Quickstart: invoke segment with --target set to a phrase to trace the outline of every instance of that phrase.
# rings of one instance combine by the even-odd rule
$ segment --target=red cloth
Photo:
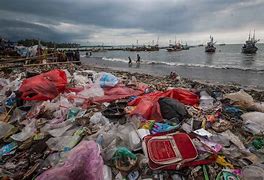
[[[163,97],[168,97],[173,98],[178,100],[184,104],[189,105],[194,105],[198,103],[199,101],[199,97],[195,94],[191,92],[184,89],[177,88],[175,89],[170,90],[163,92],[158,91],[148,94],[143,95],[130,102],[128,105],[132,106],[136,106],[135,110],[133,110],[131,114],[137,114],[142,115],[145,119],[152,120],[160,121],[163,119],[162,118],[159,105],[158,100]]]
[[[24,80],[22,84],[18,90],[22,93],[21,98],[24,100],[37,100],[39,101],[50,100],[56,97],[57,95],[65,90],[67,83],[67,78],[65,72],[61,70],[56,69]]]

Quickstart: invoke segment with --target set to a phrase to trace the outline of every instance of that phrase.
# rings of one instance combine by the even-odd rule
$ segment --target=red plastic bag
[[[169,97],[178,100],[184,104],[189,105],[194,105],[198,103],[199,101],[199,97],[195,94],[191,92],[184,89],[177,88],[175,89],[170,90],[163,92],[159,92],[161,91],[150,93],[151,94],[146,94],[137,98],[129,103],[128,105],[132,106],[136,106],[136,108],[132,111],[131,115],[136,114],[142,115],[145,119],[152,120],[160,121],[163,119],[162,118],[159,105],[158,100],[163,97]]]
[[[41,101],[54,99],[57,95],[65,90],[67,83],[67,78],[65,72],[61,70],[56,69],[45,73],[43,73],[39,75],[29,78],[23,81],[21,86],[18,90],[22,93],[21,98],[24,100],[36,100]]]

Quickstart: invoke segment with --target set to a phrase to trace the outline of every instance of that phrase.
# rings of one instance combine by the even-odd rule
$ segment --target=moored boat
[[[216,42],[213,41],[213,37],[211,36],[210,35],[210,40],[211,41],[207,42],[207,46],[205,48],[205,52],[207,52],[211,53],[215,52],[216,48],[215,46],[214,46]]]
[[[255,37],[255,30],[253,35],[252,39],[251,36],[250,32],[249,35],[248,39],[245,43],[242,48],[242,53],[249,54],[253,54],[257,52],[258,48],[256,47],[256,43],[260,40],[256,40]]]

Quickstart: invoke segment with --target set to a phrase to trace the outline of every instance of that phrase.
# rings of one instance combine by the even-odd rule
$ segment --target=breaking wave
[[[157,65],[174,66],[192,67],[208,68],[225,69],[236,69],[246,71],[255,71],[264,72],[264,69],[252,68],[241,67],[235,66],[225,65],[227,66],[220,65],[216,65],[198,64],[192,64],[182,63],[174,62],[156,61],[143,60],[142,59],[141,64],[152,65]],[[128,63],[128,60],[119,58],[111,58],[103,57],[102,59],[106,61],[120,62],[127,63]]]

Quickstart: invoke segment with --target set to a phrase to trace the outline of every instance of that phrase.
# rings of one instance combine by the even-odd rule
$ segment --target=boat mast
[[[253,40],[254,42],[255,40],[255,30],[254,28]]]

